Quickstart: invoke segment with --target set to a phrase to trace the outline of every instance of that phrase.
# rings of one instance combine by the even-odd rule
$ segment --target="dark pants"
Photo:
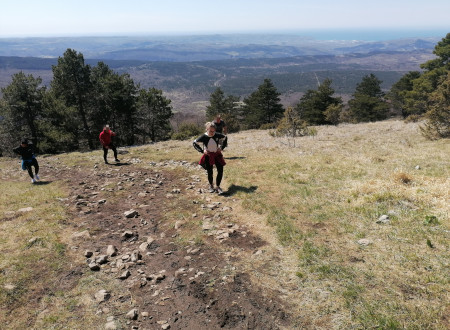
[[[213,186],[213,165],[210,165],[209,161],[209,157],[207,155],[205,162],[205,167],[207,171],[208,176],[208,180],[211,186],[212,184]],[[218,186],[220,186],[222,180],[223,174],[223,165],[222,165],[217,162],[215,164],[217,169],[216,184]]]
[[[37,158],[34,158],[30,160],[23,160],[22,165],[22,169],[27,170],[30,177],[33,178],[34,178],[32,167],[33,165],[35,168],[35,174],[37,175],[39,172],[39,165],[36,159]]]
[[[115,146],[115,145],[112,144],[112,143],[107,146],[110,148],[105,148],[107,147],[103,146],[104,155],[103,158],[104,156],[104,161],[107,162],[107,157],[108,151],[109,149],[113,150],[115,160],[116,158],[117,160],[117,150]]]

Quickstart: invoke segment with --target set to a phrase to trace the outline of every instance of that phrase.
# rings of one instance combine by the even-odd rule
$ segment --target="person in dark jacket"
[[[227,135],[227,130],[226,123],[221,119],[221,115],[219,114],[217,114],[215,119],[213,121],[216,127],[216,132],[219,133],[226,135]]]
[[[40,178],[38,174],[39,172],[39,165],[37,160],[34,154],[34,146],[26,139],[24,139],[19,147],[13,149],[13,152],[21,156],[22,162],[22,169],[27,170],[30,177],[32,183],[36,183]],[[33,165],[35,169],[35,175],[32,169]]]
[[[220,186],[223,176],[223,168],[226,164],[221,151],[227,147],[227,136],[220,133],[216,133],[216,127],[214,123],[208,122],[206,125],[206,133],[194,140],[193,145],[196,150],[203,154],[199,162],[200,165],[207,170],[209,185],[209,192],[216,192],[223,195],[223,191]],[[214,189],[213,180],[213,166],[216,165],[217,171],[216,182],[216,186]],[[203,143],[203,148],[198,144],[199,143]]]
[[[109,149],[113,150],[114,156],[116,162],[119,162],[119,159],[117,157],[117,151],[116,147],[112,142],[112,137],[116,136],[116,134],[112,131],[110,129],[109,125],[105,125],[103,131],[100,133],[99,138],[103,148],[104,153],[103,156],[106,165],[107,163],[108,165],[107,157],[108,151]]]

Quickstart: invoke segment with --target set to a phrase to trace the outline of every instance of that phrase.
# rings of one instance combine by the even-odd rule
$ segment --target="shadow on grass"
[[[246,159],[246,157],[239,157],[236,156],[232,157],[224,157],[224,159],[231,160],[242,159]]]
[[[33,185],[47,185],[53,182],[51,181],[35,181],[37,182],[33,183]]]
[[[252,193],[256,191],[258,187],[256,186],[245,187],[236,185],[231,185],[226,192],[223,193],[223,196],[231,196],[237,193],[237,192]]]
[[[118,163],[108,163],[104,165],[119,166],[128,166],[132,164],[130,163],[124,162],[126,163],[120,162],[116,162]]]

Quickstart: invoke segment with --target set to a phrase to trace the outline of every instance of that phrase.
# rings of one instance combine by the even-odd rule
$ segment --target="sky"
[[[101,0],[0,0],[0,37],[79,36],[171,35],[176,34],[190,34],[291,32],[310,30],[394,30],[431,32],[436,31],[445,34],[450,31],[450,0],[262,0]]]

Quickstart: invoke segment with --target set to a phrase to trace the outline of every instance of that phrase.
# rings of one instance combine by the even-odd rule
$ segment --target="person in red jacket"
[[[108,164],[107,157],[108,151],[109,149],[113,150],[114,154],[115,161],[119,163],[119,159],[117,157],[117,150],[115,146],[112,142],[112,138],[116,135],[112,130],[111,132],[109,125],[105,125],[102,132],[100,133],[99,138],[103,148],[104,154],[104,158],[105,164]]]

